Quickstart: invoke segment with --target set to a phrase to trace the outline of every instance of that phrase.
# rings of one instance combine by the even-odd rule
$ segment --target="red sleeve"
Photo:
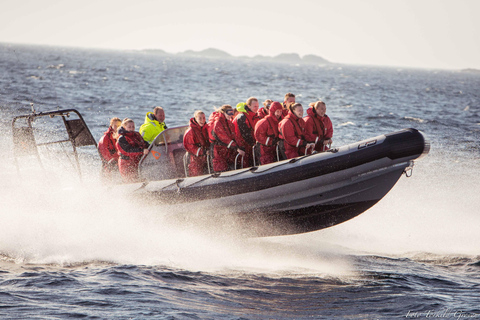
[[[255,134],[255,138],[260,144],[267,145],[267,141],[268,135],[267,137],[268,129],[268,123],[266,118],[264,118],[258,122],[256,126],[254,136]]]
[[[143,155],[143,147],[135,147],[129,144],[127,140],[126,140],[124,136],[120,136],[117,141],[116,146],[119,151],[124,155],[129,156],[134,156]]]
[[[283,126],[282,131],[285,142],[289,144],[290,146],[295,147],[299,147],[305,144],[306,144],[306,142],[296,137],[294,125],[292,124],[291,120],[288,120],[283,123]]]
[[[314,125],[314,120],[311,116],[304,118],[305,124],[305,131],[304,136],[305,134],[305,139],[310,142],[315,142],[317,139],[318,137],[319,136],[313,133],[315,124]]]
[[[326,130],[325,139],[329,139],[333,137],[333,125],[329,117],[324,117],[324,121],[323,122]]]
[[[203,149],[204,148],[198,146],[199,142],[195,142],[195,135],[193,129],[189,128],[191,129],[188,129],[184,136],[183,141],[184,146],[187,151],[191,154],[195,156],[200,156],[204,154]]]

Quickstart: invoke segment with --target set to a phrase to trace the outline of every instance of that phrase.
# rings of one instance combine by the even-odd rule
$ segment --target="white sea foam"
[[[478,194],[480,183],[478,176],[480,169],[479,163],[460,159],[455,163],[450,161],[454,154],[440,154],[433,149],[428,156],[420,161],[414,166],[412,178],[402,177],[390,192],[376,205],[361,215],[340,225],[309,235],[305,235],[305,240],[312,238],[341,245],[355,250],[359,253],[364,252],[384,254],[400,254],[408,252],[426,252],[440,254],[477,254],[480,243],[480,236],[478,229],[480,222],[480,216],[477,211],[480,206],[480,198]]]
[[[16,263],[69,265],[94,261],[104,261],[122,264],[149,265],[162,265],[183,269],[204,271],[237,270],[248,272],[283,272],[303,274],[310,273],[339,276],[351,273],[348,259],[332,250],[318,248],[302,244],[273,242],[268,239],[247,239],[230,236],[221,232],[207,232],[202,229],[171,222],[163,219],[172,212],[168,206],[140,205],[132,201],[128,194],[107,188],[98,179],[99,163],[93,163],[90,170],[84,171],[81,183],[71,166],[59,165],[52,157],[44,165],[44,171],[33,160],[30,167],[22,167],[19,177],[10,156],[6,161],[0,162],[2,183],[0,189],[3,198],[0,213],[2,220],[0,227],[0,253]]]
[[[420,118],[419,118],[407,116],[405,116],[404,119],[412,121],[419,123],[425,123],[428,121]]]

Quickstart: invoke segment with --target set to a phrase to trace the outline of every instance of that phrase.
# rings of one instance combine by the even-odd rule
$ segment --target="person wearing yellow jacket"
[[[142,136],[144,140],[150,144],[153,142],[157,135],[163,131],[168,128],[165,123],[165,113],[162,107],[155,107],[152,112],[148,112],[146,115],[144,124],[141,125],[139,131]]]

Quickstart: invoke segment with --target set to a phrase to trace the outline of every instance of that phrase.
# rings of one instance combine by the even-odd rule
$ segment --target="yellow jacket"
[[[144,124],[142,124],[139,131],[142,136],[144,140],[150,144],[152,143],[158,134],[159,134],[167,128],[166,124],[164,122],[160,123],[155,119],[153,112],[148,112],[146,115]]]

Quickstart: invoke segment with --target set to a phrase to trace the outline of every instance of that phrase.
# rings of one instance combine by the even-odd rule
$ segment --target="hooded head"
[[[279,110],[283,111],[283,107],[281,103],[276,101],[274,102],[272,102],[270,106],[269,113],[270,115],[274,116],[276,111]]]

